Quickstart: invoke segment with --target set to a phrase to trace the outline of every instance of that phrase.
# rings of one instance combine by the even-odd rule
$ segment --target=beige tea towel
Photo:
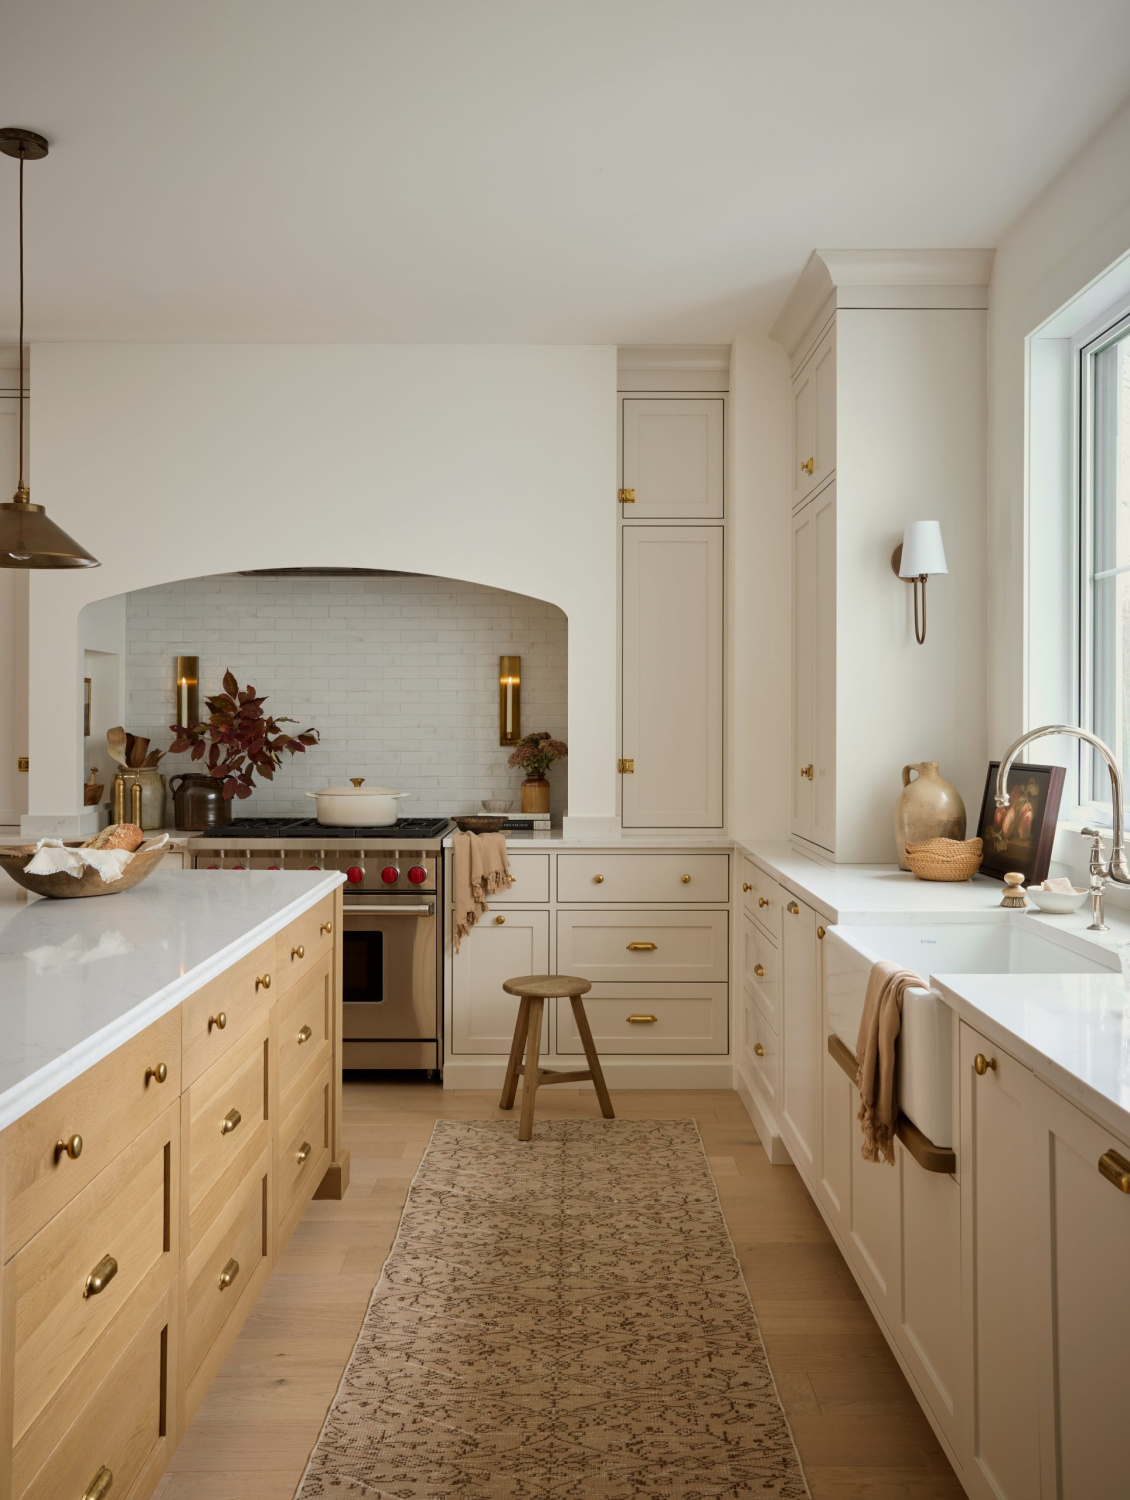
[[[896,1051],[905,992],[908,987],[928,987],[920,976],[893,963],[880,961],[872,966],[856,1048],[857,1080],[860,1096],[858,1115],[862,1128],[861,1156],[866,1160],[894,1163],[893,1139],[898,1118],[898,1104],[895,1091]]]
[[[453,841],[453,873],[454,949],[458,952],[461,941],[487,909],[487,897],[510,887],[513,882],[508,865],[505,834],[501,833],[477,834],[460,831],[455,833]]]

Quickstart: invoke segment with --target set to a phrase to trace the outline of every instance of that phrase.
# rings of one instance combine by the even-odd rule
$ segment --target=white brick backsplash
[[[296,731],[312,725],[321,730],[321,744],[285,762],[273,783],[259,782],[251,799],[236,805],[236,816],[309,815],[313,806],[301,795],[308,789],[347,783],[352,775],[414,794],[401,808],[406,816],[478,811],[481,798],[513,797],[516,809],[521,776],[506,765],[508,750],[498,744],[498,656],[522,657],[521,726],[524,732],[542,728],[567,740],[567,621],[560,609],[543,601],[450,579],[406,577],[342,578],[263,578],[224,575],[169,584],[128,596],[125,727],[164,749],[175,712],[173,656],[200,655],[202,698],[219,690],[225,667],[267,697],[266,712],[297,718]],[[559,821],[567,805],[567,759],[550,771],[553,815]],[[192,768],[188,756],[166,757],[160,765],[167,777]]]

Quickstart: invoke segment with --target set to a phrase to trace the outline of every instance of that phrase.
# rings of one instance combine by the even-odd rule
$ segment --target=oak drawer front
[[[283,1120],[276,1149],[276,1197],[278,1223],[284,1223],[298,1204],[304,1205],[312,1196],[328,1165],[330,1149],[330,1071],[328,1066]]]
[[[490,895],[488,900],[490,907],[518,902],[525,903],[547,903],[549,899],[549,854],[513,854],[508,851],[508,864],[515,883],[510,889]]]
[[[273,998],[272,989],[275,977],[275,943],[270,939],[181,1004],[183,1086],[189,1086],[231,1048],[239,1038],[265,1017]]]
[[[778,950],[764,935],[763,931],[748,914],[743,914],[742,953],[743,983],[746,993],[753,998],[769,1023],[775,1028],[778,1024],[779,1002],[779,965]]]
[[[215,1198],[224,1199],[232,1187],[232,1178],[241,1178],[250,1158],[260,1155],[266,1131],[268,1071],[268,1027],[264,1021],[193,1085],[185,1096],[186,1182],[191,1242],[198,1240],[201,1221],[210,1218],[215,1206],[206,1201],[214,1188],[226,1179]]]
[[[594,854],[557,855],[557,897],[560,902],[697,902],[726,903],[729,899],[729,858],[727,854]]]
[[[775,1109],[778,1089],[779,1044],[776,1030],[768,1023],[755,1003],[747,994],[741,1000],[743,1037],[742,1058],[748,1076],[771,1111]]]
[[[163,1468],[168,1454],[169,1413],[166,1406],[173,1388],[173,1371],[170,1363],[173,1296],[163,1295],[131,1342],[101,1379],[92,1371],[89,1383],[95,1391],[70,1422],[73,1406],[58,1421],[63,1434],[45,1453],[36,1445],[34,1457],[29,1448],[17,1448],[13,1456],[12,1494],[20,1500],[81,1500],[104,1469],[110,1473],[109,1494],[126,1496],[145,1470],[155,1478]]]
[[[728,986],[722,983],[649,985],[624,983],[595,985],[582,999],[599,1054],[724,1054],[728,1052]],[[570,1055],[583,1053],[569,999],[557,999],[557,1052]]]
[[[176,1152],[179,1148],[178,1111],[174,1105],[23,1248],[5,1272],[15,1280],[13,1434],[17,1443],[65,1380],[135,1294],[144,1295],[169,1284],[175,1275],[177,1254],[173,1220]]]
[[[285,991],[319,965],[332,951],[334,940],[334,897],[326,898],[296,919],[275,936],[274,978],[276,993]]]
[[[184,1273],[186,1280],[186,1314],[184,1327],[186,1383],[192,1380],[211,1346],[240,1304],[260,1265],[268,1253],[268,1152],[263,1153],[228,1200],[187,1260]]]
[[[289,1096],[293,1088],[300,1092],[306,1087],[307,1076],[325,1066],[331,1049],[331,1005],[332,989],[331,960],[327,955],[316,968],[294,985],[277,1004],[275,1014],[277,1047],[276,1064],[281,1105],[280,1117],[285,1117],[291,1105]]]
[[[781,916],[784,906],[790,898],[789,893],[773,879],[747,859],[743,866],[743,900],[746,908],[774,943],[779,943],[781,934]]]
[[[558,973],[582,976],[595,982],[618,981],[653,983],[657,981],[700,982],[726,982],[728,975],[728,921],[726,912],[614,911],[558,911]]]
[[[6,1211],[3,1258],[8,1259],[72,1199],[178,1097],[181,1088],[180,1017],[174,1009],[8,1127],[4,1134],[5,1160],[4,1187]],[[80,1154],[73,1158],[58,1143],[72,1142],[76,1136],[81,1140]]]

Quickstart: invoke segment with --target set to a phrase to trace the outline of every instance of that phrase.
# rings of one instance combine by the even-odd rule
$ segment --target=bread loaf
[[[89,841],[84,847],[99,849],[122,849],[132,852],[138,849],[144,840],[144,834],[140,826],[130,823],[122,823],[109,826]]]

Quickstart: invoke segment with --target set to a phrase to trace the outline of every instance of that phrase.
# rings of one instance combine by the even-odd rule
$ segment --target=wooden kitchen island
[[[118,897],[70,901],[27,900],[14,885],[0,891],[0,1500],[147,1498],[311,1197],[340,1197],[348,1182],[348,1157],[341,1140],[341,880],[337,873],[163,872]]]

